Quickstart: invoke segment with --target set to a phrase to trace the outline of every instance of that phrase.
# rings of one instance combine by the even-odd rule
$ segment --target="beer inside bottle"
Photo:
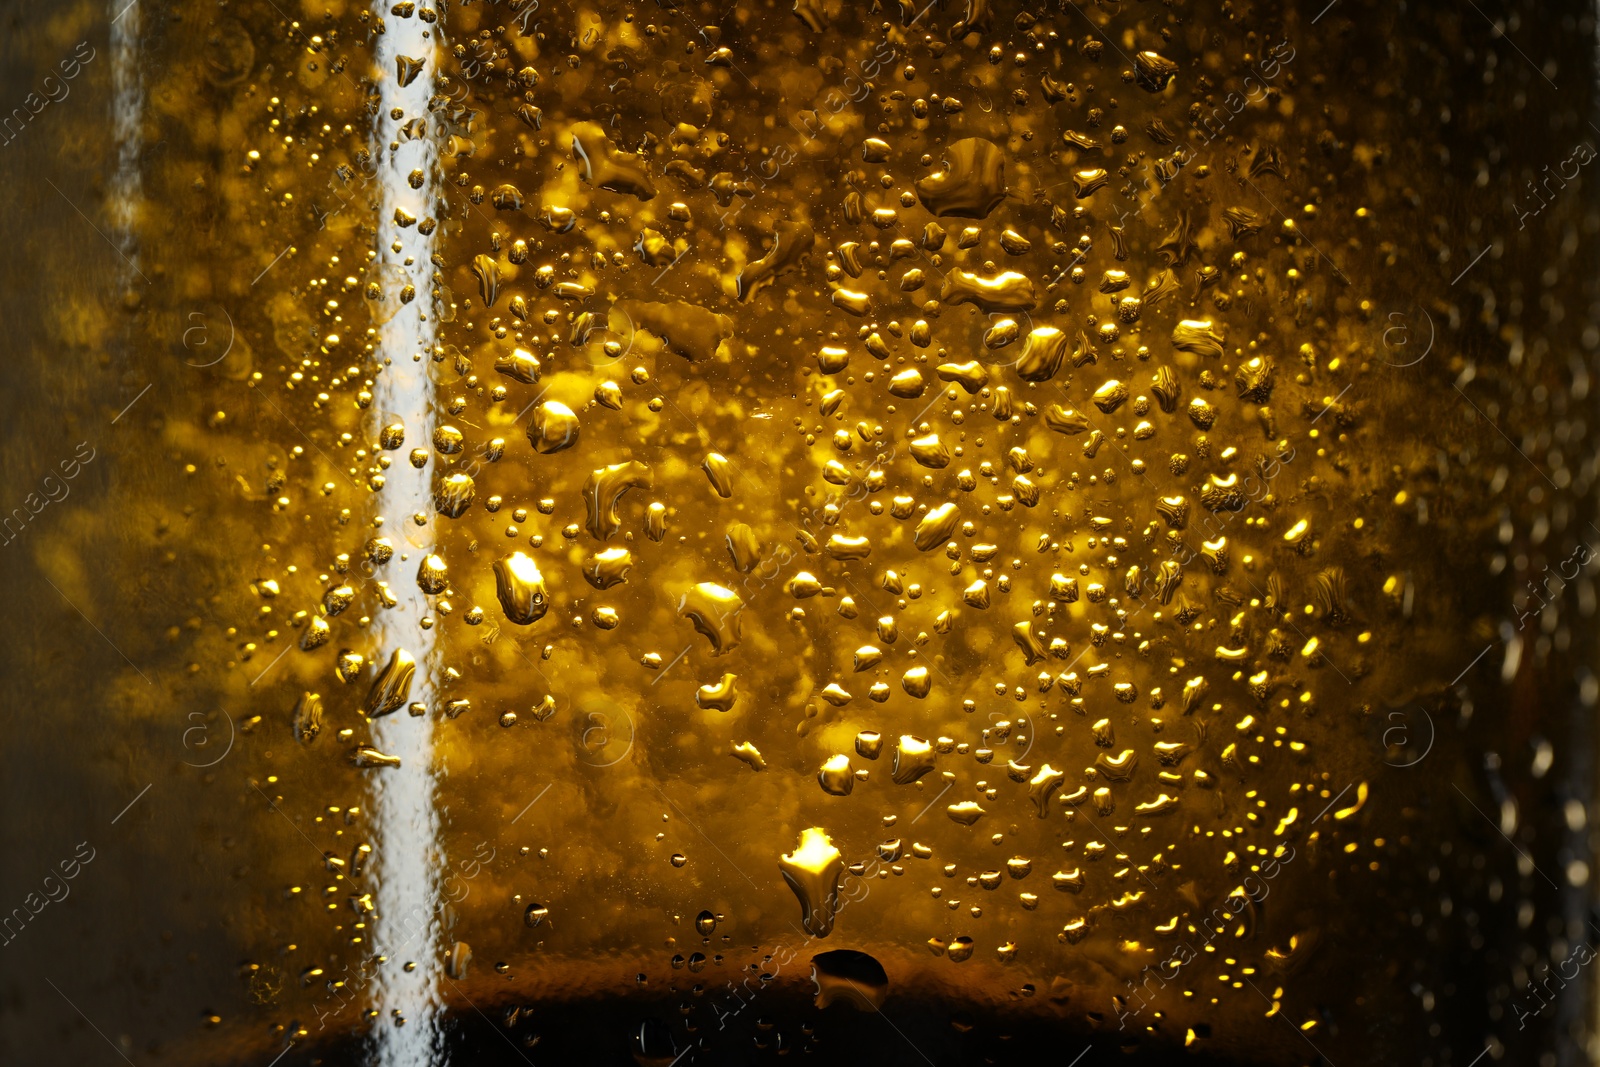
[[[17,1063],[310,1065],[883,1063],[1576,1065],[1593,1059],[1595,648],[1597,282],[1595,10],[1572,2],[1438,5],[933,0],[746,2],[468,0],[67,0],[12,13],[0,66],[6,368],[0,533],[6,571],[0,1059]]]

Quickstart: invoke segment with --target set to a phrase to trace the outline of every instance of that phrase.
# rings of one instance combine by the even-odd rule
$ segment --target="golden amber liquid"
[[[661,7],[653,4],[120,3],[19,15],[4,83],[21,110],[5,128],[10,364],[5,455],[9,712],[1,1050],[16,1063],[762,1062],[788,1053],[909,1064],[1112,1061],[1586,1063],[1591,1035],[1592,499],[1592,15],[1580,9],[1150,4]]]

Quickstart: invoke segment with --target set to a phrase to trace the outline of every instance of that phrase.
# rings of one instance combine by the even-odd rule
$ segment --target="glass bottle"
[[[120,1056],[147,1063],[760,1062],[788,1053],[935,1065],[1019,1061],[1577,1063],[1592,1059],[1593,478],[1594,13],[1583,6],[1063,4],[705,5],[382,2],[179,4],[116,0],[18,15],[4,77],[9,369],[4,546],[14,560],[4,654],[11,687],[0,1050],[17,1063]]]

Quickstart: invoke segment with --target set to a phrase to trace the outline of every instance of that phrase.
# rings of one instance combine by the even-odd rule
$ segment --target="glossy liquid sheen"
[[[122,15],[75,5],[25,39],[40,64],[113,32],[80,97],[38,112],[0,162],[97,266],[92,284],[59,246],[9,279],[46,302],[20,323],[11,495],[51,500],[5,534],[50,627],[11,623],[33,713],[96,731],[93,763],[33,725],[8,744],[22,796],[46,766],[81,784],[20,846],[46,870],[87,836],[115,857],[77,865],[83,928],[16,929],[8,954],[78,958],[86,929],[109,955],[77,975],[52,962],[12,1016],[20,1055],[39,1017],[152,1062],[761,1062],[785,1052],[897,1063],[1106,1062],[1121,1056],[1282,1063],[1577,1056],[1586,1043],[1592,662],[1592,205],[1585,13],[1398,15],[1353,2],[1298,14],[1268,5],[765,5],[326,3],[158,7],[141,0]],[[143,1010],[118,959],[170,976]],[[88,137],[118,142],[93,185]]]

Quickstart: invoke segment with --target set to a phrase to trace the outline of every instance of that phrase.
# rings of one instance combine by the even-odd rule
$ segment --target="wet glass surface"
[[[892,1063],[1580,1064],[1593,1059],[1593,786],[1596,325],[1595,12],[1580,5],[1069,3],[733,4],[112,2],[7,7],[0,120],[7,358],[0,533],[7,569],[0,896],[0,1060],[34,1064],[765,1063],[784,1056]]]

